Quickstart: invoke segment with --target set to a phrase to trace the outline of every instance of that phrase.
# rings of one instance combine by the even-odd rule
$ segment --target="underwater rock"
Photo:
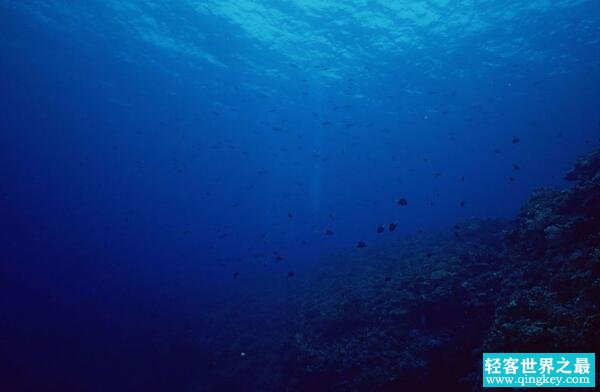
[[[440,232],[415,234],[365,253],[344,256],[327,268],[308,295],[302,301],[296,336],[286,348],[283,377],[285,390],[403,390],[413,388],[424,390],[481,390],[480,360],[482,352],[537,352],[570,351],[589,352],[600,345],[600,256],[600,151],[579,159],[566,178],[578,182],[566,190],[540,189],[523,205],[517,217],[512,222],[470,219]],[[455,233],[459,230],[461,241],[456,241]]]
[[[589,180],[596,176],[600,171],[600,151],[596,151],[592,153],[581,157],[576,161],[574,168],[567,173],[564,177],[566,180],[573,181]]]

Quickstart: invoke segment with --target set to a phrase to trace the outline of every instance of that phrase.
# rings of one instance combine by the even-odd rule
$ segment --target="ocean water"
[[[161,0],[0,0],[0,360],[3,391],[117,391],[300,390],[287,371],[278,367],[301,332],[302,298],[320,295],[317,272],[333,259],[354,259],[410,234],[433,232],[473,217],[511,220],[536,187],[567,187],[562,177],[578,156],[600,146],[600,2],[592,0],[501,1]],[[327,269],[329,279],[335,280],[336,268]],[[316,384],[327,390],[325,378]]]

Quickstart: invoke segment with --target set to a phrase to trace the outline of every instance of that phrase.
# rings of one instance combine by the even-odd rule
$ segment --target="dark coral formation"
[[[301,320],[291,344],[287,347],[285,389],[345,391],[358,390],[406,390],[412,387],[424,390],[481,390],[480,365],[482,352],[594,352],[600,347],[600,314],[598,306],[600,295],[600,151],[580,159],[566,178],[576,182],[571,188],[560,191],[547,189],[538,190],[523,207],[515,221],[471,220],[439,233],[420,234],[380,248],[351,253],[328,265],[314,282],[302,304]]]

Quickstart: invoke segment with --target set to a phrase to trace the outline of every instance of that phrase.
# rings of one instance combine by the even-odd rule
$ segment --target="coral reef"
[[[565,178],[576,183],[563,191],[547,189],[538,190],[524,205],[514,221],[469,220],[447,230],[431,234],[420,233],[390,244],[340,256],[323,268],[302,300],[300,321],[292,341],[287,345],[282,390],[328,390],[332,391],[421,389],[426,390],[481,390],[480,365],[482,352],[538,352],[593,351],[600,347],[600,313],[597,305],[600,294],[600,151],[579,159]]]

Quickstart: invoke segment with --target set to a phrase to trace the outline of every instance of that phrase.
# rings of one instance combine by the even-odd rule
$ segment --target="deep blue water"
[[[600,2],[589,0],[537,1],[392,1],[110,0],[100,1],[0,0],[0,296],[4,379],[23,389],[44,386],[49,390],[149,390],[151,385],[168,385],[171,390],[202,390],[213,351],[237,353],[245,348],[218,334],[223,330],[244,332],[253,313],[257,320],[294,318],[293,314],[268,312],[273,303],[284,303],[312,268],[338,252],[356,252],[355,243],[361,239],[370,247],[400,235],[447,226],[471,216],[511,218],[536,187],[565,185],[561,177],[577,156],[600,145]],[[377,235],[376,226],[398,221],[397,232]],[[395,202],[401,196],[409,202],[404,208]],[[201,347],[190,355],[188,346]]]

